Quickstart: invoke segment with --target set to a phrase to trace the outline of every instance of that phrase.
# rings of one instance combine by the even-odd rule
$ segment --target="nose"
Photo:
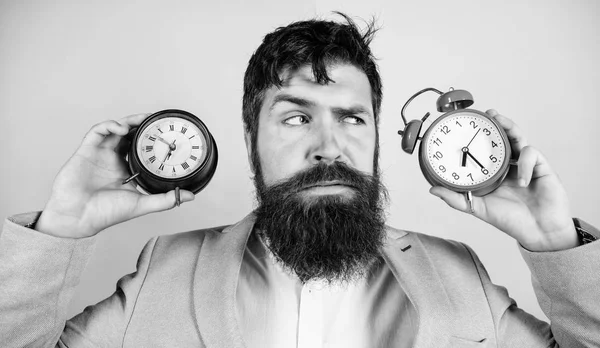
[[[333,125],[324,125],[316,131],[314,145],[312,148],[310,156],[312,164],[316,164],[323,162],[327,164],[331,164],[336,161],[341,161],[343,154],[342,139],[342,135],[337,131]]]

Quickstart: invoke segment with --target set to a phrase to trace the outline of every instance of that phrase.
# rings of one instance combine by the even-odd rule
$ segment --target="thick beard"
[[[279,262],[298,276],[303,283],[312,280],[324,280],[328,282],[349,282],[365,276],[371,264],[379,260],[385,232],[385,222],[384,205],[387,192],[381,182],[377,170],[373,176],[364,174],[339,161],[331,165],[321,163],[295,175],[289,179],[268,187],[263,184],[261,177],[254,179],[261,181],[256,183],[259,206],[256,210],[256,228],[266,240],[266,244]],[[336,195],[313,196],[307,197],[300,191],[317,183],[337,180],[353,188],[351,197]]]

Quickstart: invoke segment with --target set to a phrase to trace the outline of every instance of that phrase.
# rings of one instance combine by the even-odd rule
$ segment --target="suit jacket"
[[[93,248],[94,238],[66,239],[49,236],[21,226],[36,220],[40,212],[9,216],[0,235],[0,347],[244,347],[236,316],[236,287],[244,250],[254,222],[254,215],[249,215],[237,224],[152,238],[144,247],[137,264],[137,271],[120,279],[114,294],[65,322],[67,306]],[[600,266],[600,243],[595,242],[564,251],[537,253],[520,250],[532,273],[533,284],[542,309],[551,320],[551,326],[520,310],[504,288],[492,284],[481,262],[469,247],[461,243],[388,227],[383,256],[416,310],[418,325],[414,347],[559,347],[600,347],[600,298],[598,270]]]

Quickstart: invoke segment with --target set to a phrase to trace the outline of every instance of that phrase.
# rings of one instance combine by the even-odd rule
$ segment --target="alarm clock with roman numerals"
[[[136,182],[143,192],[149,194],[164,193],[175,189],[176,195],[176,205],[180,204],[179,189],[185,189],[197,194],[207,185],[214,175],[218,160],[218,153],[215,141],[205,124],[196,116],[186,111],[174,109],[170,109],[157,112],[147,117],[139,126],[131,131],[131,145],[126,159],[128,163],[131,176],[122,183],[125,184],[132,180]]]
[[[468,109],[474,102],[472,95],[468,91],[451,89],[444,94],[435,88],[427,88],[418,92],[409,99],[402,108],[401,115],[405,125],[405,129],[397,132],[402,136],[402,149],[412,155],[418,140],[422,140],[419,147],[419,164],[424,177],[433,186],[442,186],[459,193],[464,193],[472,211],[472,196],[483,196],[495,190],[503,181],[509,170],[511,155],[511,147],[506,133],[496,120],[485,113],[474,109]],[[438,111],[443,112],[426,130],[421,138],[420,134],[423,123],[430,115],[428,112],[421,120],[406,121],[404,112],[408,104],[419,95],[429,91],[435,92],[440,95],[436,103]]]

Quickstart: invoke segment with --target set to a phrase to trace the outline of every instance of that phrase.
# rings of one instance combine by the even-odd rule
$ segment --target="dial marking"
[[[153,156],[149,158],[149,160],[151,163],[155,163],[153,162],[157,159],[155,158],[157,157]]]
[[[183,168],[187,170],[189,167],[190,166],[186,163],[188,162],[183,162],[181,165]]]
[[[192,149],[197,149],[201,148],[197,145],[194,145],[193,147],[192,145]]]
[[[182,127],[181,132],[183,134],[185,134],[187,130],[187,128],[186,127]]]
[[[155,141],[157,139],[155,137],[151,136],[150,135],[148,139],[151,141]]]
[[[159,170],[164,170],[164,163],[161,163],[159,167]]]
[[[171,124],[169,126],[170,131],[174,131],[174,126],[175,125]]]
[[[195,161],[197,161],[197,157],[193,155],[192,154],[190,158]]]
[[[146,152],[151,152],[153,150],[153,146],[151,145],[147,146],[146,147]]]

